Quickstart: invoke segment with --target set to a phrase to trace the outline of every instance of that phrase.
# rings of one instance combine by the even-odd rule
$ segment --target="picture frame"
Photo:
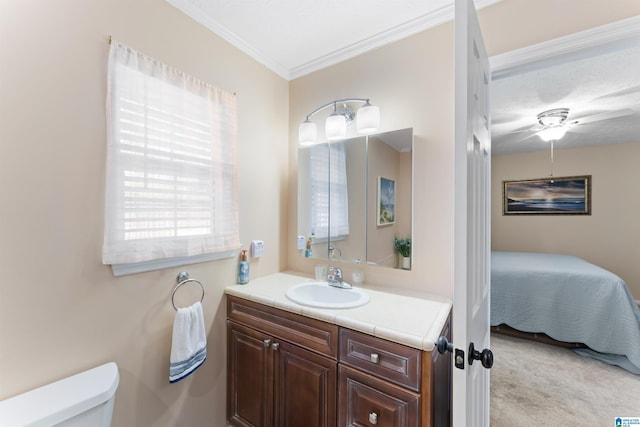
[[[395,180],[379,176],[378,179],[377,204],[377,226],[385,226],[395,223],[396,189]]]
[[[503,181],[503,215],[591,215],[591,174],[582,176],[552,177],[535,179]]]

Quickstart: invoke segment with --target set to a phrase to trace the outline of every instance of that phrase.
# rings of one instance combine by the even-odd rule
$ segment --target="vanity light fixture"
[[[315,123],[309,119],[319,112],[329,107],[333,107],[333,111],[329,117],[325,120],[325,135],[328,140],[345,139],[347,131],[347,125],[356,118],[356,128],[359,133],[371,133],[377,131],[379,127],[380,117],[379,108],[370,104],[369,99],[365,98],[346,98],[344,99],[334,100],[319,107],[306,116],[305,121],[299,126],[299,144],[303,146],[316,144],[317,135],[317,128]],[[356,111],[346,104],[356,102],[365,104]]]

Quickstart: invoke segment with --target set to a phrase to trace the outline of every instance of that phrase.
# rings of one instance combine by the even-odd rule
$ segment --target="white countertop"
[[[330,309],[314,308],[300,305],[288,299],[284,292],[293,285],[314,280],[306,276],[288,273],[279,273],[251,280],[247,285],[231,285],[226,287],[225,293],[312,318],[342,326],[384,339],[427,351],[432,351],[449,314],[452,306],[451,300],[436,295],[400,290],[386,289],[364,285],[360,287],[370,294],[370,302],[363,306],[347,309]]]

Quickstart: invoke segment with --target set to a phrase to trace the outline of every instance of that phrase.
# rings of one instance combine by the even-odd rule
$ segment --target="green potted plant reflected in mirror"
[[[411,269],[411,237],[402,238],[398,238],[397,235],[394,239],[394,249],[398,252],[399,258],[399,268],[405,269],[407,270]]]

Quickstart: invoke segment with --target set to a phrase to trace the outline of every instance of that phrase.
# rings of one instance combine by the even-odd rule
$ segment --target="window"
[[[311,227],[312,233],[316,239],[323,240],[330,236],[334,240],[349,235],[348,204],[347,177],[346,168],[346,151],[344,141],[330,144],[320,144],[310,147],[309,157],[310,167],[311,207]]]
[[[143,267],[139,271],[190,263],[182,258],[193,257],[198,262],[206,259],[229,256],[239,247],[236,148],[236,103],[234,95],[222,91],[113,41],[110,49],[107,101],[107,167],[103,263],[115,265],[145,263],[160,260],[170,260],[155,267]]]

